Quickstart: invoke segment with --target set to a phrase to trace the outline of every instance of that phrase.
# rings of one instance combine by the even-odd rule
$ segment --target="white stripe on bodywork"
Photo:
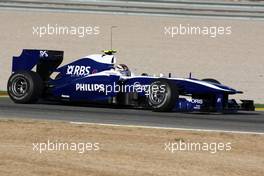
[[[114,64],[116,63],[116,59],[114,55],[106,55],[98,54],[94,54],[92,55],[86,56],[83,58],[87,58],[95,61],[99,63],[110,64]]]
[[[167,78],[165,79],[176,80],[185,81],[194,83],[202,85],[208,87],[219,90],[223,91],[230,92],[230,90],[221,88],[217,86],[204,81],[195,80],[183,78]],[[152,78],[156,79],[158,78],[162,78],[164,77],[160,77],[146,76],[136,76],[132,77],[122,77],[127,79],[132,78]]]
[[[102,76],[112,76],[110,75],[120,76],[121,77],[122,76],[121,73],[120,73],[117,71],[113,69],[109,70],[108,70],[96,73],[85,76],[86,77]]]
[[[107,76],[114,75],[119,76],[123,79],[125,80],[129,79],[138,78],[150,78],[154,79],[163,78],[163,77],[146,76],[124,76],[116,70],[112,69],[113,70],[108,70],[93,74],[87,76],[85,77],[100,76]],[[225,89],[209,83],[208,82],[196,80],[183,78],[165,78],[168,79],[172,80],[185,81],[190,82],[202,85],[213,89],[229,92],[232,90]]]
[[[224,91],[228,91],[228,92],[231,90],[221,88],[217,86],[204,81],[195,80],[183,78],[168,78],[174,80],[179,80],[186,81],[202,85],[215,89]]]

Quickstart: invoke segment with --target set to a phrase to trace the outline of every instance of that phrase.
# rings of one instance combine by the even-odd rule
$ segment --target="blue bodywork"
[[[18,57],[13,57],[12,73],[19,71],[30,71],[34,70],[41,76],[45,82],[46,93],[43,98],[50,97],[60,100],[72,101],[93,102],[115,103],[115,100],[118,95],[118,91],[111,90],[106,88],[118,86],[132,86],[136,84],[145,86],[150,85],[156,80],[160,79],[160,77],[148,76],[123,76],[114,72],[115,63],[115,59],[114,55],[109,54],[95,55],[90,57],[88,56],[77,60],[68,64],[59,67],[63,59],[63,51],[39,50],[23,50],[22,54]],[[174,111],[182,111],[186,112],[195,111],[200,111],[211,106],[217,111],[222,111],[225,109],[230,108],[228,96],[232,94],[242,93],[242,92],[221,84],[203,81],[191,78],[166,78],[178,86],[181,97],[175,103]],[[137,93],[136,97],[139,99],[139,97],[143,98],[147,96],[145,91],[139,92],[130,91],[127,93]],[[207,102],[208,98],[203,97],[213,97],[213,101]],[[51,74],[57,74],[57,78],[51,78]],[[236,107],[231,104],[232,108]]]

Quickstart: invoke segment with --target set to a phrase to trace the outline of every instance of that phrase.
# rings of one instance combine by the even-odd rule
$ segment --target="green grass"
[[[255,104],[255,107],[258,108],[264,108],[264,104]]]

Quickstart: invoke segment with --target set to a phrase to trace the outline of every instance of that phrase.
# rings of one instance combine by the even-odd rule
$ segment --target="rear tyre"
[[[19,103],[23,104],[32,103],[36,102],[41,97],[43,90],[43,82],[41,78],[37,73],[33,72],[20,71],[22,72],[17,72],[11,75],[8,81],[7,89],[8,91],[9,96],[15,103]]]
[[[157,81],[153,82],[150,86],[150,88],[148,98],[149,105],[152,107],[153,111],[160,112],[167,112],[172,111],[174,107],[176,102],[179,98],[179,94],[178,89],[175,83],[171,82],[170,80],[164,79],[158,79]]]
[[[207,79],[203,79],[201,80],[207,82],[212,83],[221,84],[218,80],[211,78],[205,78]]]

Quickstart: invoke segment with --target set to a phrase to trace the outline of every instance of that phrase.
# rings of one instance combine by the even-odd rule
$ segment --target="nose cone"
[[[210,83],[226,91],[230,94],[234,94],[243,93],[242,91],[235,90],[235,89],[222,84],[212,83]]]

